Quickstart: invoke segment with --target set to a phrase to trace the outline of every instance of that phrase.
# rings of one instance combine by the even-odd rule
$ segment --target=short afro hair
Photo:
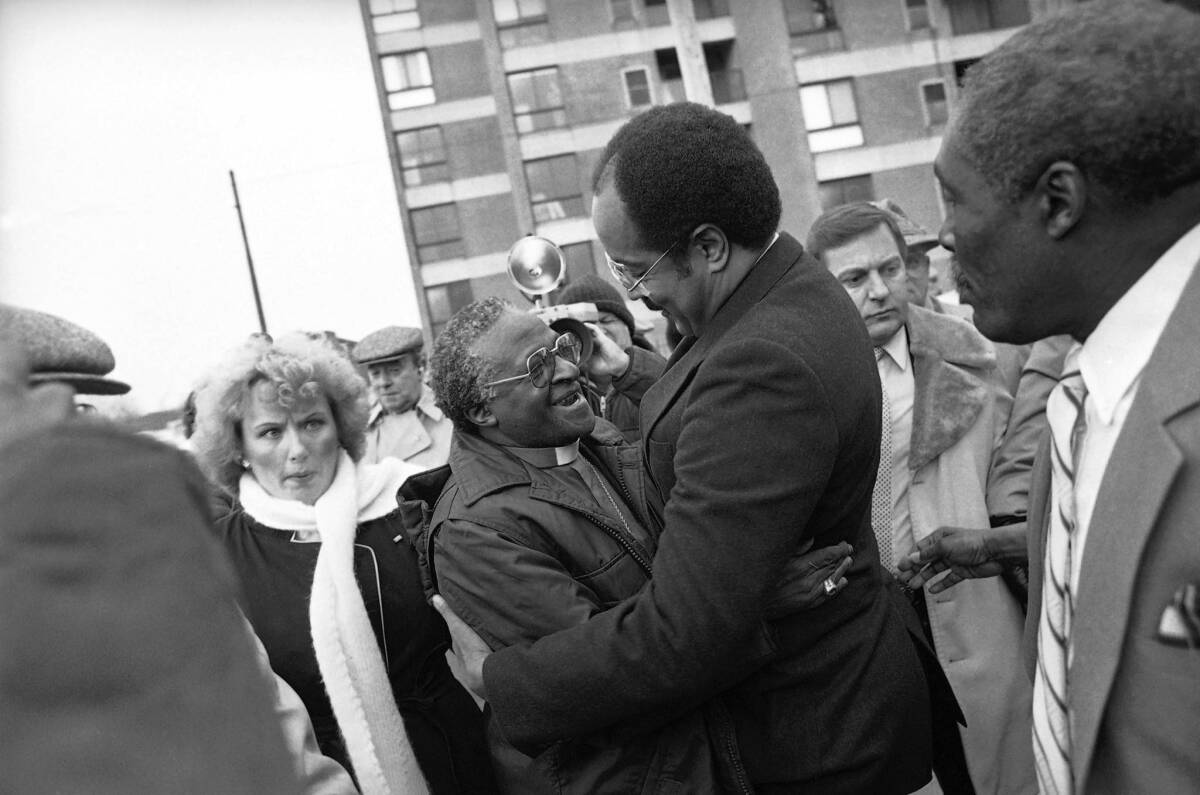
[[[701,224],[713,223],[733,242],[745,247],[762,248],[777,230],[781,212],[779,189],[763,156],[746,131],[734,118],[697,103],[682,102],[650,108],[627,122],[611,138],[598,161],[593,176],[593,194],[599,193],[611,179],[645,246],[665,249]]]
[[[820,261],[824,252],[841,246],[860,236],[873,231],[883,224],[895,240],[902,259],[907,265],[909,250],[896,220],[891,213],[865,201],[860,201],[837,206],[825,212],[816,219],[809,231],[805,246],[809,252]]]
[[[483,405],[487,401],[488,391],[482,386],[490,379],[490,368],[481,356],[474,352],[475,344],[493,328],[504,314],[517,311],[513,305],[497,297],[488,297],[466,305],[452,317],[435,341],[430,364],[430,384],[435,394],[438,407],[450,418],[459,431],[475,433],[478,428],[468,419],[468,412]]]
[[[269,336],[257,334],[228,354],[206,374],[194,392],[195,424],[191,441],[201,467],[215,484],[236,493],[242,472],[243,440],[241,427],[251,389],[263,380],[273,384],[280,404],[286,406],[295,400],[323,396],[328,399],[340,446],[357,462],[365,452],[365,432],[369,411],[367,385],[343,350],[338,349],[321,335],[298,332],[272,340]]]
[[[1073,163],[1117,206],[1142,206],[1200,178],[1200,15],[1158,0],[1123,0],[1119,2],[1091,2],[1026,27],[967,71],[950,137],[958,153],[973,164],[1006,202],[1015,202],[1028,193],[1049,164],[1061,160]]]

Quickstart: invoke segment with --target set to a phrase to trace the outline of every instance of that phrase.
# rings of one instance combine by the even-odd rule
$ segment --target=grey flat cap
[[[871,204],[891,214],[896,221],[907,246],[922,251],[935,247],[939,244],[938,236],[911,219],[891,198],[885,198],[880,200],[871,202]]]
[[[389,326],[368,334],[353,348],[353,357],[360,364],[370,364],[394,359],[406,353],[419,353],[423,348],[423,335],[420,329],[411,327]]]
[[[29,357],[31,370],[30,381],[34,383],[58,381],[70,384],[81,394],[115,395],[127,393],[131,388],[128,384],[106,377],[115,367],[115,359],[109,346],[94,333],[76,324],[51,314],[0,303],[0,336],[11,339],[23,347]]]

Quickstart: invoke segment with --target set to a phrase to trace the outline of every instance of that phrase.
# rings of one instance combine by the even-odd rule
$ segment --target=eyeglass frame
[[[532,352],[526,360],[527,371],[523,374],[505,378],[483,384],[481,388],[489,390],[496,386],[506,383],[516,382],[528,378],[535,388],[539,389],[548,387],[553,379],[553,372],[556,365],[556,359],[561,356],[567,361],[578,366],[582,349],[582,343],[574,333],[568,332],[558,336],[552,348],[548,348],[544,346]],[[532,372],[533,368],[532,361],[536,357],[546,357],[545,368],[550,375],[545,384],[539,386],[533,379]],[[569,357],[560,353],[559,349],[563,340],[574,340],[574,361]]]
[[[604,255],[611,273],[621,286],[631,295],[651,273],[660,262],[664,260],[679,243],[687,239],[690,234],[679,238],[675,241],[630,285],[625,285],[625,278],[628,278],[628,274],[623,274],[622,268],[628,267],[616,261],[605,250]]]

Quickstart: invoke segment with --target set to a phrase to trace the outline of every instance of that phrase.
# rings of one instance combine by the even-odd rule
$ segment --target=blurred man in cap
[[[77,394],[102,395],[120,395],[129,392],[131,386],[108,376],[115,367],[115,359],[109,346],[96,334],[72,322],[51,314],[12,305],[0,304],[0,337],[5,337],[22,348],[28,361],[30,384],[61,383],[71,386]]]
[[[353,349],[354,360],[367,368],[370,383],[378,399],[378,405],[373,408],[367,431],[367,445],[363,460],[374,464],[384,457],[393,457],[430,468],[444,465],[448,459],[453,424],[436,405],[433,393],[424,383],[423,333],[416,327],[388,326],[366,335]]]

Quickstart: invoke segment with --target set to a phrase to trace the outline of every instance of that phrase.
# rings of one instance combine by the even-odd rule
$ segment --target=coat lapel
[[[1072,718],[1072,763],[1081,789],[1085,786],[1099,727],[1126,637],[1142,553],[1185,456],[1173,434],[1174,426],[1200,422],[1200,362],[1194,343],[1200,336],[1200,317],[1193,310],[1200,297],[1200,269],[1196,270],[1188,283],[1146,367],[1133,402],[1102,479],[1082,559],[1076,612],[1072,632],[1073,658],[1077,663],[1070,672],[1070,694]]]
[[[727,301],[718,309],[702,338],[686,338],[674,352],[663,375],[643,396],[640,411],[643,445],[647,443],[655,427],[673,404],[711,348],[727,330],[749,311],[790,268],[802,255],[803,249],[795,239],[786,233],[781,233],[779,238],[763,258],[736,288]]]
[[[913,370],[915,392],[909,462],[910,471],[917,471],[949,449],[971,429],[985,406],[989,395],[988,386],[978,372],[996,366],[994,348],[971,325],[930,312],[919,307],[910,306],[907,326]]]

